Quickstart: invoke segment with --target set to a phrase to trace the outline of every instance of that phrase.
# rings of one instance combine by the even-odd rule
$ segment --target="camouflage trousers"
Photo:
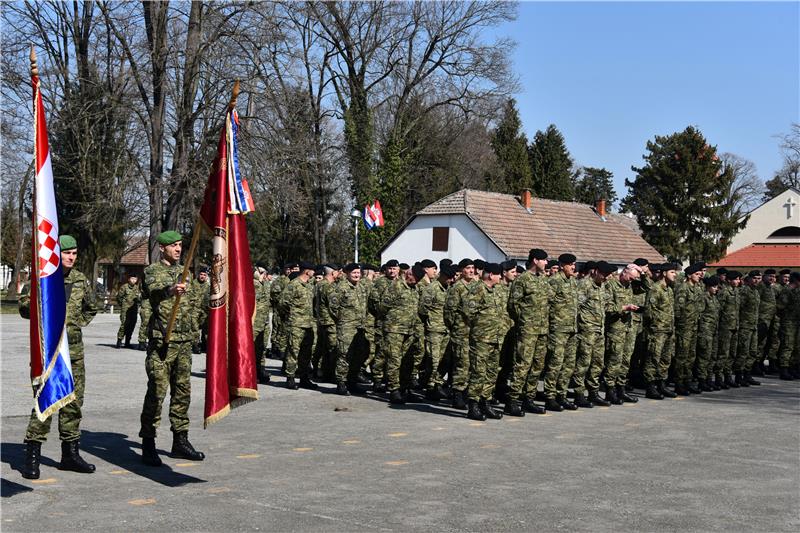
[[[771,361],[777,361],[773,366],[777,365],[778,355],[781,343],[781,337],[780,333],[781,329],[781,323],[780,318],[776,315],[771,322],[767,341],[763,351],[764,356]]]
[[[696,350],[696,379],[703,380],[714,377],[716,368],[718,363],[717,356],[717,348],[718,338],[714,332],[710,332],[698,331]]]
[[[288,340],[288,350],[286,351],[285,366],[285,375],[288,377],[294,377],[307,378],[310,370],[311,360],[314,348],[315,337],[313,327],[306,327],[287,326]]]
[[[565,397],[568,390],[569,382],[574,372],[577,347],[577,336],[575,332],[569,332],[551,331],[548,336],[548,356],[544,379],[544,393],[549,400],[558,397]]]
[[[603,330],[591,330],[587,329],[579,331],[577,339],[577,352],[574,373],[573,371],[574,390],[576,394],[582,395],[587,388],[591,391],[599,391],[599,379],[604,367],[605,341]]]
[[[190,383],[192,359],[191,341],[173,341],[169,343],[163,361],[161,357],[160,343],[152,340],[148,346],[145,366],[148,382],[141,415],[141,428],[139,434],[141,438],[155,437],[161,418],[162,405],[169,387],[170,395],[169,416],[172,433],[188,431],[189,425],[188,413],[191,397],[191,387]]]
[[[733,363],[736,357],[738,338],[738,330],[718,329],[717,356],[717,361],[715,367],[715,374],[718,376],[727,376],[733,373]]]
[[[320,324],[317,328],[317,340],[312,361],[312,365],[315,370],[317,375],[326,379],[330,379],[335,375],[338,362],[338,354],[337,329],[335,325],[326,325]]]
[[[82,417],[81,409],[84,401],[85,383],[85,371],[83,343],[69,344],[69,348],[74,385],[75,400],[64,406],[58,412],[59,440],[67,442],[79,440],[80,436],[80,424]],[[52,416],[48,417],[44,422],[40,421],[32,410],[25,437],[25,441],[45,442],[51,426]]]
[[[470,369],[470,350],[467,338],[458,338],[457,340],[451,336],[451,355],[452,359],[450,368],[451,376],[451,384],[453,389],[461,391],[465,391],[468,385]]]
[[[674,332],[648,332],[647,339],[647,354],[644,361],[643,370],[643,374],[644,378],[648,383],[667,379],[670,366],[674,350]]]
[[[369,350],[369,346],[364,329],[351,327],[339,328],[336,332],[337,346],[336,351],[335,374],[336,381],[340,383],[344,382],[351,383],[357,382],[358,374],[362,366],[368,355]]]
[[[532,399],[536,396],[540,376],[544,368],[546,359],[548,338],[547,334],[539,334],[517,327],[514,361],[509,390],[507,397],[509,401],[518,401],[523,398],[528,397]]]
[[[425,337],[425,357],[423,363],[423,382],[426,388],[431,389],[443,383],[444,379],[445,370],[442,364],[449,340],[449,336],[447,332],[443,332],[427,331]]]
[[[675,342],[674,369],[676,382],[681,383],[692,381],[693,377],[693,369],[696,358],[697,328],[697,324],[681,324],[676,327]]]
[[[738,335],[738,343],[736,355],[733,364],[733,370],[737,373],[749,372],[756,358],[758,349],[758,335],[756,329],[740,329]]]
[[[376,328],[373,342],[374,348],[372,355],[372,359],[370,362],[371,375],[374,383],[378,383],[384,381],[386,374],[386,355],[385,334],[382,330],[382,324],[378,323]]]
[[[269,330],[264,323],[260,328],[254,331],[255,359],[256,361],[257,375],[260,375],[264,366],[264,361],[266,354],[268,342]]]
[[[284,319],[277,313],[273,313],[272,333],[271,336],[273,350],[281,354],[286,354],[288,349],[288,329],[284,322]]]
[[[477,401],[491,398],[494,390],[499,366],[499,360],[501,347],[501,343],[490,343],[471,339],[469,346],[469,356],[470,362],[469,379],[467,389],[467,393],[469,400]]]
[[[369,344],[368,349],[368,353],[367,357],[364,362],[364,368],[371,368],[372,363],[375,357],[376,349],[376,339],[377,331],[375,327],[369,324],[365,329],[365,335],[367,340]]]
[[[500,394],[507,394],[509,386],[509,381],[513,372],[516,344],[516,330],[512,327],[506,334],[501,345],[500,352],[496,388]]]
[[[129,343],[135,329],[138,318],[138,306],[134,305],[121,309],[120,316],[120,326],[117,333],[117,339],[120,340],[124,339],[126,344]]]
[[[414,362],[413,354],[411,350],[415,337],[414,333],[384,332],[384,343],[386,351],[386,372],[387,388],[391,391],[406,388],[410,385]]]
[[[636,338],[639,332],[634,324],[630,324],[628,327],[619,329],[609,330],[606,338],[607,356],[605,381],[608,386],[626,385],[630,366],[636,343]],[[595,383],[590,383],[588,388],[592,391],[599,391],[599,380]]]
[[[759,322],[758,327],[758,352],[756,358],[757,362],[763,362],[764,359],[770,359],[770,352],[777,355],[777,350],[779,346],[779,319],[777,316],[768,322]],[[774,344],[774,352],[772,350]]]
[[[413,372],[418,373],[424,372],[425,342],[425,333],[424,326],[420,323],[418,327],[415,328],[414,337],[411,348],[413,356]]]
[[[138,343],[142,346],[146,346],[148,342],[148,328],[151,312],[149,307],[142,305],[139,309],[139,316],[140,320],[138,334]]]
[[[781,343],[778,358],[779,366],[783,368],[797,368],[800,364],[800,346],[798,346],[798,341],[800,337],[800,324],[792,321],[785,320],[781,323],[780,334]]]

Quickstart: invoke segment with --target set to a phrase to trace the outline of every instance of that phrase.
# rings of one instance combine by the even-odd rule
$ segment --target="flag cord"
[[[189,250],[184,262],[184,268],[180,278],[181,282],[185,284],[189,275],[189,269],[195,253],[198,243],[200,234],[203,230],[203,226],[201,223],[201,217],[198,216]],[[176,319],[182,294],[178,293],[175,298],[167,328],[165,335],[164,342],[165,346],[168,345],[170,338]]]

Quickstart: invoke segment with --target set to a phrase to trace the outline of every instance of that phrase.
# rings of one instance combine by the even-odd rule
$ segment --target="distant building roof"
[[[545,249],[552,258],[568,251],[575,254],[579,261],[604,259],[617,264],[628,263],[639,256],[655,262],[665,261],[661,254],[640,237],[637,227],[624,215],[607,214],[604,220],[598,215],[593,206],[579,203],[532,198],[530,211],[521,205],[519,197],[513,195],[466,189],[461,189],[425,207],[414,216],[463,214],[469,217],[497,246],[508,257],[526,260],[530,249],[536,247]],[[384,245],[384,250],[408,224],[410,219],[397,234]]]
[[[120,266],[127,265],[141,265],[145,266],[149,265],[148,256],[148,238],[145,236],[136,236],[128,239],[125,251],[120,261]],[[98,261],[99,264],[113,264],[112,260],[108,258],[103,258]]]
[[[796,244],[753,244],[729,254],[718,262],[708,265],[712,267],[749,267],[800,268],[800,245]]]

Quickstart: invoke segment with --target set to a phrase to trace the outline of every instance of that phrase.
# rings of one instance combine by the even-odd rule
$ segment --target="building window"
[[[433,227],[432,240],[432,251],[448,252],[449,234],[449,227]]]
[[[794,226],[785,226],[775,231],[767,237],[770,238],[781,238],[800,237],[800,227]]]

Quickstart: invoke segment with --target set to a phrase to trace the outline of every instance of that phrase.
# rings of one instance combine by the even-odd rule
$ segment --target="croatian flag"
[[[365,205],[363,217],[365,225],[368,230],[374,229],[376,227],[384,227],[384,221],[381,206],[379,201],[375,200],[372,205]]]
[[[44,421],[57,410],[75,399],[73,378],[66,329],[66,295],[58,241],[59,232],[50,155],[44,110],[36,67],[32,67],[32,79],[34,106],[34,145],[36,170],[33,207],[33,222],[35,226],[32,242],[30,333],[31,359],[31,378],[34,391],[34,409],[39,420]],[[30,58],[35,62],[33,51]]]

